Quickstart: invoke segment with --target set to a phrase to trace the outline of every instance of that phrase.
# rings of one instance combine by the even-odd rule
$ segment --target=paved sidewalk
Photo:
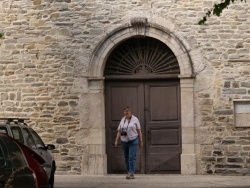
[[[124,175],[102,175],[104,176],[97,175],[93,176],[67,175],[55,175],[55,184],[54,188],[250,188],[250,176],[220,176],[216,175],[212,176],[208,175],[136,175],[136,179],[130,180],[126,180]]]

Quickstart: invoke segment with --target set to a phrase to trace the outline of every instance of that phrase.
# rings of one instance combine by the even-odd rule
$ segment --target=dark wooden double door
[[[126,106],[130,106],[132,110],[132,114],[138,117],[140,121],[142,130],[144,147],[142,149],[138,149],[137,166],[137,173],[148,174],[159,173],[172,174],[180,173],[181,137],[180,101],[179,80],[157,80],[153,81],[106,81],[105,90],[106,131],[106,141],[107,163],[108,173],[126,173],[125,169],[124,159],[121,147],[115,147],[114,143],[117,132],[117,128],[123,115],[123,108]]]

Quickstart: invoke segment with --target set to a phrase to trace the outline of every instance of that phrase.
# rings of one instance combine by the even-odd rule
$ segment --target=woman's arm
[[[117,147],[118,143],[119,140],[121,135],[120,136],[120,131],[118,129],[117,135],[115,141],[115,147]]]
[[[139,147],[142,148],[143,146],[143,142],[141,129],[137,129],[137,131],[139,139]]]

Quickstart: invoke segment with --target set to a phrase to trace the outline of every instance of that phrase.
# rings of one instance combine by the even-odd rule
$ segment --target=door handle
[[[151,139],[151,133],[150,135],[151,131],[150,128],[147,132],[147,137],[149,142]]]

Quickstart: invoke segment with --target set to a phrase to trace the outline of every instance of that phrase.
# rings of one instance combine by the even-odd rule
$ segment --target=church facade
[[[128,0],[124,1],[102,0],[34,0],[18,1],[2,0],[0,4],[0,31],[4,34],[0,41],[1,62],[0,67],[0,94],[1,104],[0,117],[22,117],[29,118],[28,124],[34,128],[46,143],[52,143],[57,146],[53,153],[57,163],[57,174],[101,174],[124,173],[124,163],[120,147],[114,147],[116,129],[123,115],[122,108],[128,105],[141,122],[142,128],[144,147],[138,151],[137,172],[144,174],[219,174],[248,175],[250,162],[250,54],[250,10],[248,2],[236,2],[223,12],[221,17],[210,17],[205,25],[198,25],[198,22],[213,5],[214,1],[184,1]]]

